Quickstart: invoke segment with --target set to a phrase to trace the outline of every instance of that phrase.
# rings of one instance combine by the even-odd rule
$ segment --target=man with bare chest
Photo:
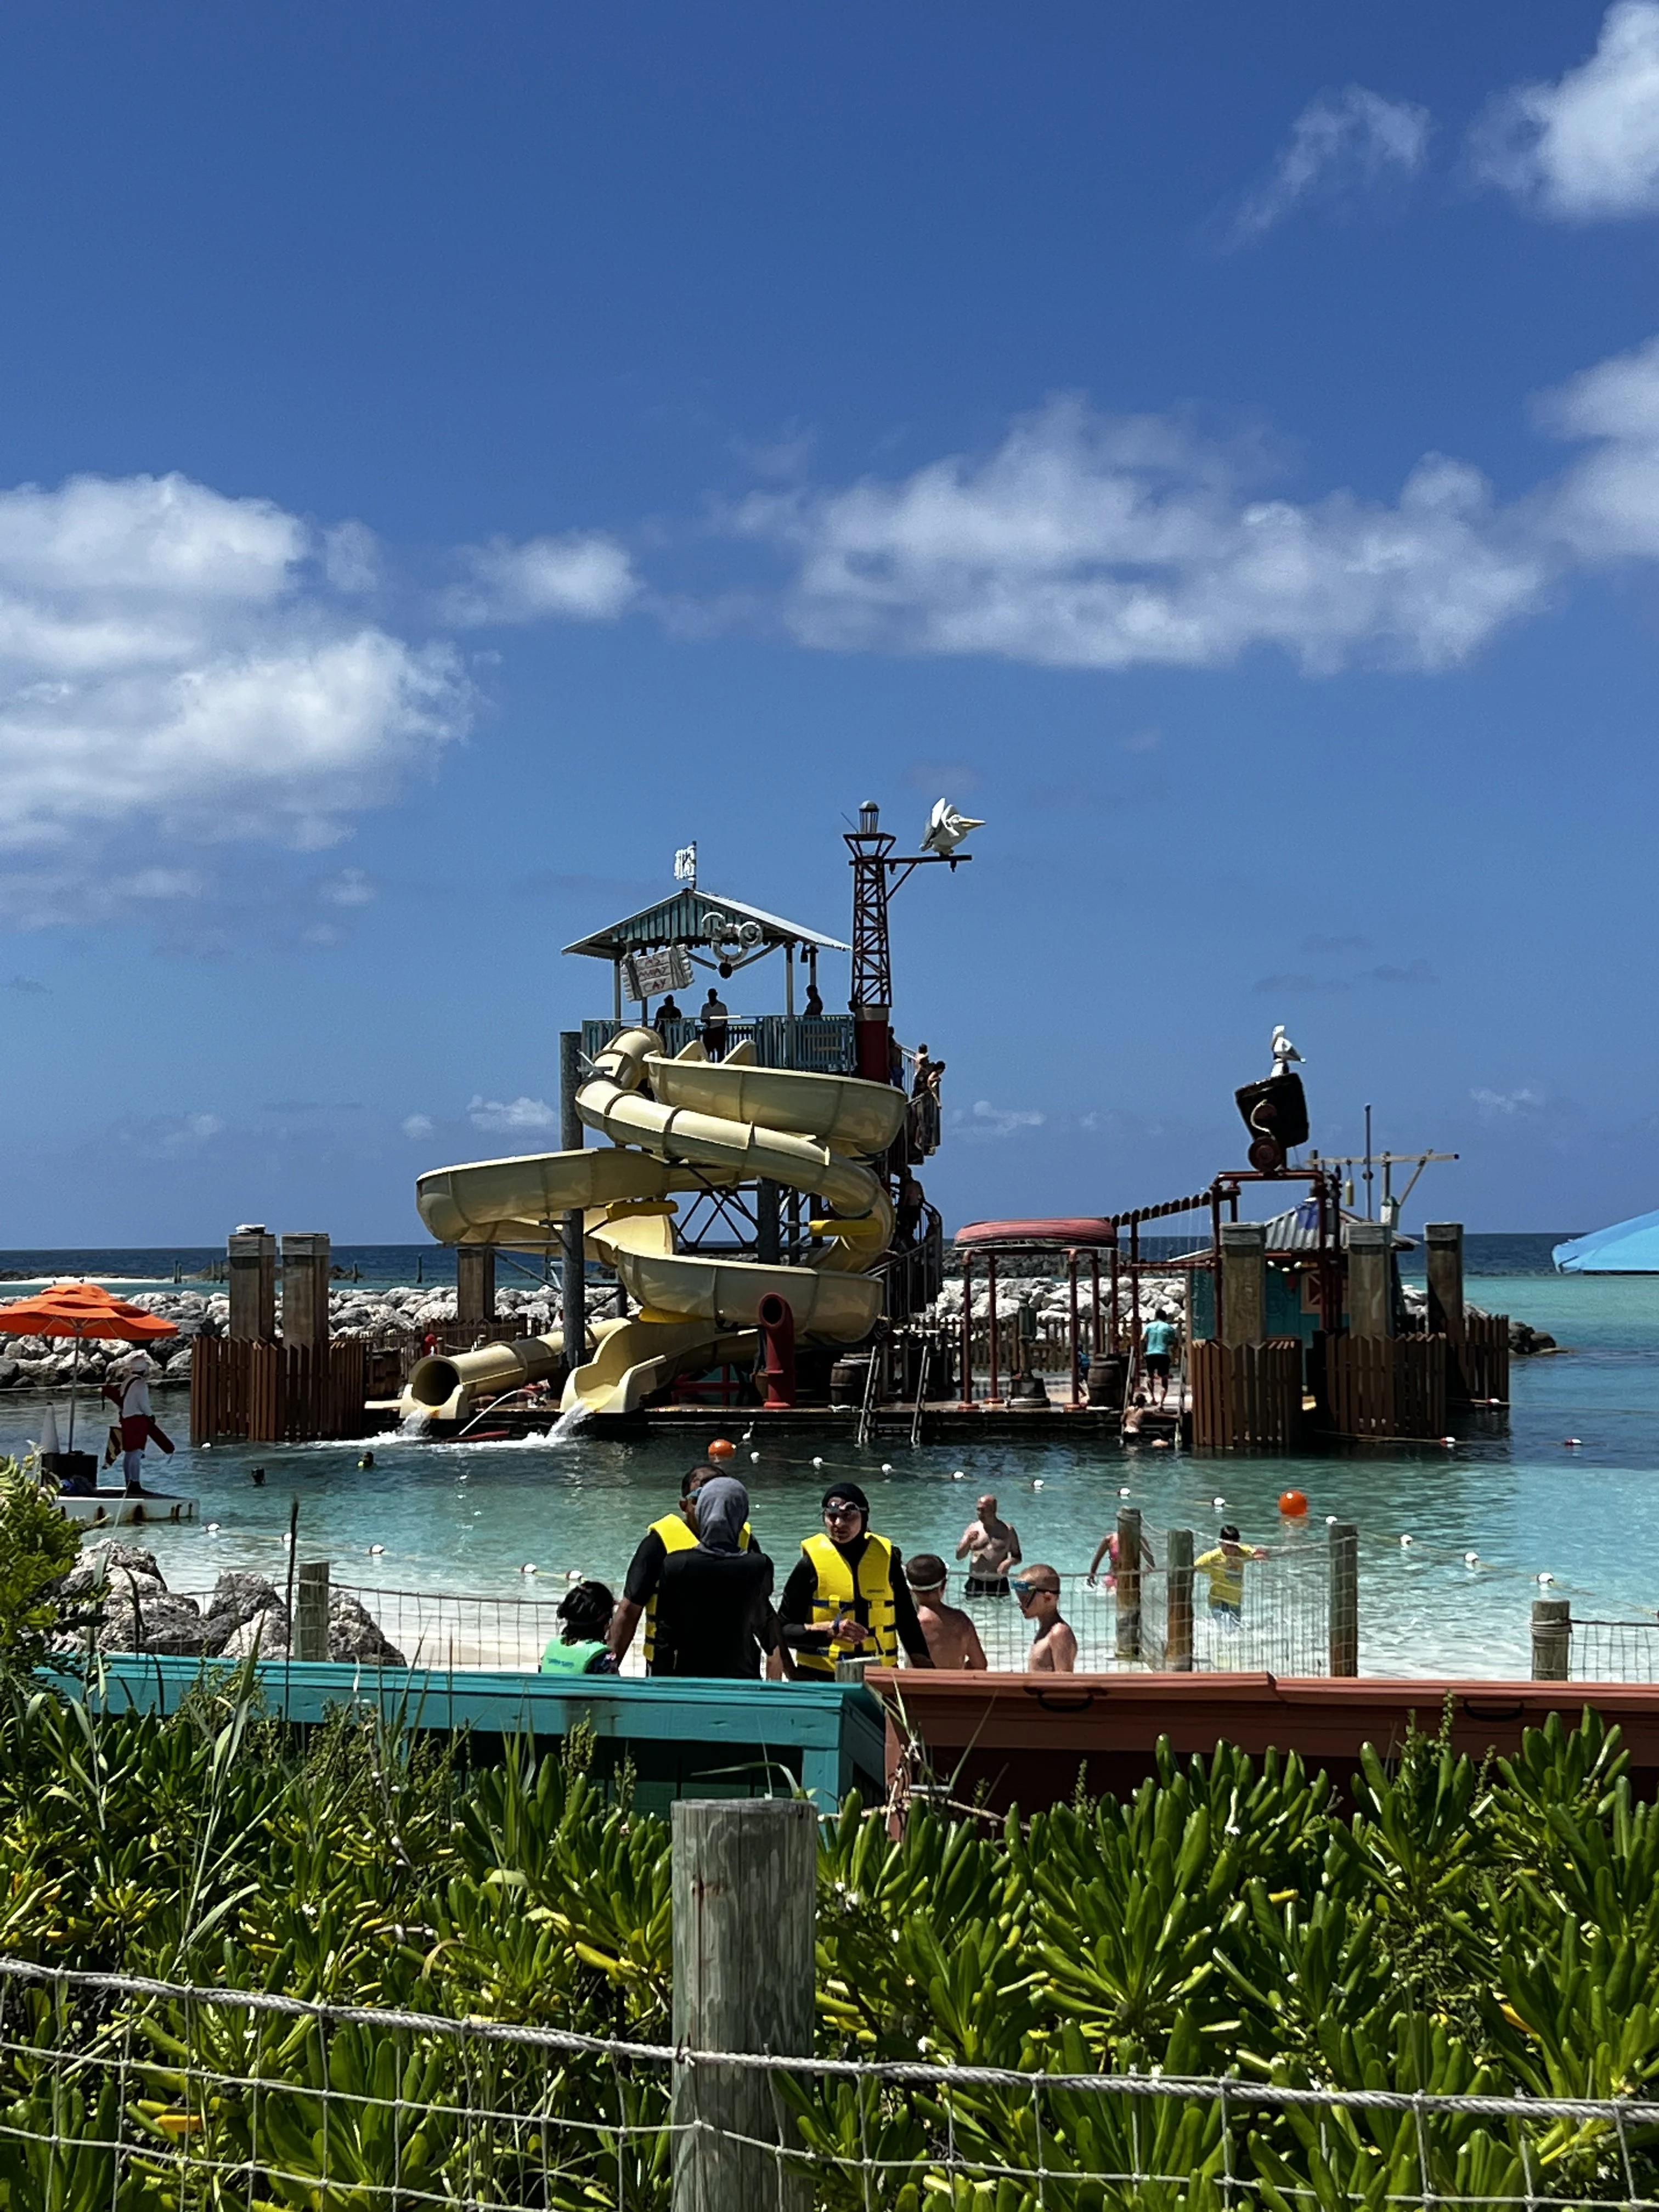
[[[1018,1536],[1012,1525],[999,1517],[996,1495],[988,1492],[977,1500],[977,1518],[968,1527],[957,1547],[955,1557],[970,1559],[964,1594],[968,1596],[1006,1596],[1009,1589],[1009,1566],[1018,1564],[1022,1557]]]

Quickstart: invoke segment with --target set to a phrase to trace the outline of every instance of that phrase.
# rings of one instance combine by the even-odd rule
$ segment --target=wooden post
[[[1348,1305],[1350,1334],[1356,1338],[1381,1339],[1394,1336],[1394,1305],[1392,1293],[1392,1233],[1384,1224],[1354,1222],[1348,1227]]]
[[[1117,1516],[1118,1560],[1116,1567],[1115,1656],[1121,1659],[1139,1660],[1141,1651],[1141,1514],[1139,1509],[1120,1506]]]
[[[1356,1678],[1358,1673],[1357,1526],[1337,1522],[1330,1523],[1328,1648],[1330,1675],[1334,1678]]]
[[[1570,1679],[1571,1632],[1571,1602],[1567,1600],[1534,1600],[1531,1607],[1532,1680],[1562,1682]]]
[[[260,1224],[243,1224],[228,1238],[227,1275],[229,1297],[228,1338],[234,1340],[275,1341],[276,1336],[276,1238]]]
[[[1070,1393],[1070,1402],[1074,1407],[1082,1402],[1081,1373],[1079,1357],[1079,1255],[1074,1248],[1069,1254]]]
[[[327,1233],[285,1233],[281,1239],[283,1271],[282,1323],[283,1343],[288,1349],[325,1349],[329,1340],[329,1292],[331,1269],[331,1243]]]
[[[462,1244],[456,1247],[458,1325],[492,1326],[495,1319],[495,1249],[489,1245]]]
[[[1256,1345],[1266,1339],[1266,1229],[1263,1224],[1228,1223],[1220,1226],[1219,1304],[1222,1319],[1218,1333],[1218,1340],[1231,1346]]]
[[[961,1370],[959,1403],[963,1407],[970,1407],[974,1401],[972,1298],[973,1255],[969,1252],[964,1255],[963,1264],[963,1312],[961,1333]]]
[[[763,2055],[810,2055],[814,2038],[817,1813],[805,1799],[677,1801],[672,1814],[672,2040],[682,2050]],[[783,2166],[765,2144],[791,2145],[796,2138],[770,2073],[705,2063],[676,2064],[673,2095],[673,2212],[807,2212],[812,2195],[808,2171]]]
[[[998,1284],[998,1262],[996,1252],[993,1251],[988,1256],[988,1285],[989,1303],[988,1322],[988,1404],[995,1404],[1000,1399]]]
[[[326,1661],[329,1656],[328,1638],[331,1567],[328,1561],[301,1563],[295,1574],[295,1609],[292,1628],[292,1656],[298,1661]]]
[[[1194,1651],[1194,1540],[1190,1529],[1169,1530],[1166,1540],[1166,1619],[1165,1662],[1169,1671],[1192,1672]]]
[[[563,1347],[568,1366],[573,1370],[585,1361],[586,1335],[583,1215],[580,1210],[562,1215],[561,1235],[562,1328]],[[580,1032],[566,1030],[560,1035],[562,1147],[568,1152],[584,1147],[584,1128],[576,1107],[576,1093],[580,1083]],[[618,1012],[620,1015],[620,968],[618,964]]]

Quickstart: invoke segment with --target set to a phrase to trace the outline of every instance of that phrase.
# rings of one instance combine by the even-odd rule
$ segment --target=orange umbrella
[[[178,1335],[177,1327],[93,1284],[77,1283],[55,1286],[34,1297],[0,1304],[0,1333],[74,1338],[76,1341],[75,1367],[71,1385],[69,1448],[73,1449],[81,1346],[86,1337],[139,1343]]]

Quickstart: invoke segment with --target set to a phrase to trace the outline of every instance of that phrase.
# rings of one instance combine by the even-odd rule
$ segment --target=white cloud
[[[983,1098],[975,1103],[970,1115],[951,1115],[952,1127],[962,1135],[981,1138],[1000,1138],[1012,1135],[1022,1129],[1043,1126],[1047,1116],[1037,1109],[1007,1109],[997,1108]]]
[[[1659,212],[1659,6],[1655,0],[1616,0],[1605,16],[1595,54],[1557,81],[1516,87],[1493,103],[1472,135],[1471,154],[1477,173],[1544,215],[1568,221],[1629,217]]]
[[[1531,1085],[1525,1085],[1508,1091],[1498,1091],[1486,1087],[1471,1090],[1470,1097],[1485,1116],[1510,1117],[1538,1112],[1547,1103],[1545,1095]]]
[[[195,896],[200,884],[164,848],[240,838],[309,848],[336,842],[359,810],[387,803],[406,775],[464,730],[471,703],[454,658],[445,647],[418,649],[344,611],[329,593],[308,527],[265,501],[231,498],[177,477],[71,480],[56,491],[27,487],[0,492],[0,850],[33,854],[61,882],[73,874],[112,893],[106,850],[117,832],[138,838],[155,860],[126,884],[131,896]]]
[[[1424,458],[1390,505],[1339,492],[1312,504],[1252,496],[1241,459],[1165,417],[1109,418],[1067,398],[1018,422],[990,457],[944,459],[895,483],[870,479],[842,491],[754,495],[737,510],[732,526],[784,550],[797,563],[783,617],[801,641],[825,648],[990,654],[1055,666],[1224,665],[1255,645],[1279,646],[1312,672],[1331,671],[1357,658],[1424,670],[1457,665],[1542,594],[1553,563],[1535,540],[1494,507],[1486,481],[1471,467],[1436,454]]]
[[[1351,85],[1339,91],[1323,91],[1302,112],[1267,176],[1237,209],[1228,228],[1234,243],[1255,240],[1299,208],[1315,202],[1350,202],[1376,191],[1382,184],[1416,175],[1425,161],[1432,121],[1426,109],[1405,101],[1392,101],[1361,86]]]
[[[378,896],[377,890],[364,870],[348,867],[322,885],[321,895],[329,903],[343,908],[361,907],[374,902]]]
[[[550,617],[582,620],[611,620],[622,615],[641,590],[628,551],[615,539],[601,533],[574,533],[562,537],[540,537],[518,544],[500,538],[483,546],[463,549],[461,557],[469,572],[469,580],[447,596],[445,611],[449,620],[465,626],[524,623]]]
[[[193,1148],[209,1141],[223,1132],[226,1125],[219,1116],[210,1113],[202,1112],[184,1116],[175,1126],[164,1131],[160,1140],[162,1146],[167,1149]]]
[[[1542,401],[1540,412],[1546,424],[1564,438],[1588,442],[1591,449],[1548,489],[1544,501],[1548,527],[1576,557],[1590,562],[1620,557],[1659,558],[1659,337],[1628,353],[1611,358],[1573,379]]]
[[[412,1141],[430,1138],[434,1133],[434,1121],[424,1114],[412,1114],[402,1121],[403,1134]]]
[[[480,1096],[474,1097],[468,1109],[469,1117],[477,1129],[492,1132],[544,1131],[557,1127],[560,1117],[556,1110],[544,1100],[522,1095],[512,1102],[487,1101]]]

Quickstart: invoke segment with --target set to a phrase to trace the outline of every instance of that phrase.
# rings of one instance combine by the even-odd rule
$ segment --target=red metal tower
[[[893,1003],[889,908],[890,896],[919,866],[942,860],[952,867],[973,855],[954,851],[893,857],[896,838],[880,830],[878,803],[867,800],[860,807],[858,830],[845,833],[854,874],[851,981],[851,1010],[854,1019],[858,1073],[867,1080],[890,1081],[890,1020]]]

